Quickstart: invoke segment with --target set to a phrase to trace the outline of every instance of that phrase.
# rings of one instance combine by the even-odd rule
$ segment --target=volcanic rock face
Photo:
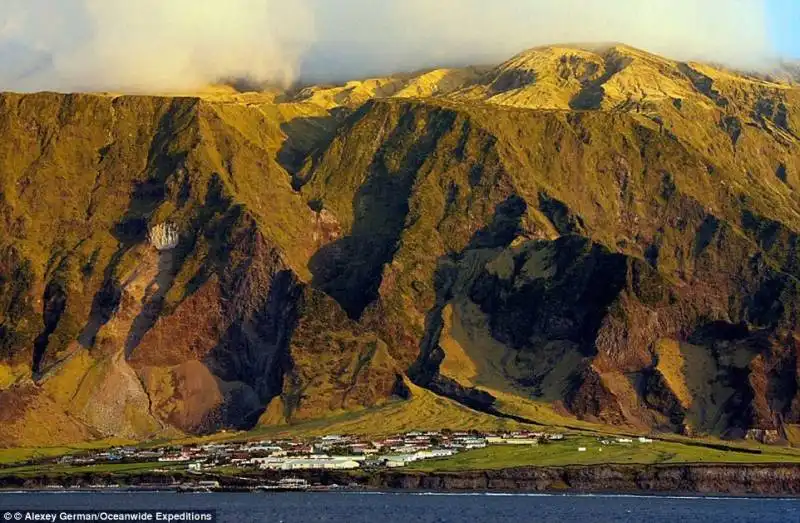
[[[800,92],[797,88],[696,64],[676,63],[619,45],[597,50],[550,48],[529,51],[490,71],[436,71],[415,77],[305,90],[294,97],[171,98],[81,95],[0,95],[0,393],[0,441],[8,445],[65,443],[112,436],[138,439],[296,421],[412,401],[418,387],[501,419],[570,422],[570,418],[608,424],[765,440],[791,438],[800,421],[798,312],[800,203]],[[147,241],[162,223],[175,224],[169,250],[158,252]]]

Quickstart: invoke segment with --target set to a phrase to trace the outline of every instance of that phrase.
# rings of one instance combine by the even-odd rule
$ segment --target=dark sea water
[[[218,522],[304,523],[309,522],[367,522],[371,523],[448,522],[456,523],[553,521],[561,523],[630,522],[696,522],[719,521],[727,523],[742,522],[800,522],[800,499],[776,499],[701,497],[656,497],[597,495],[453,494],[375,493],[261,493],[247,494],[111,493],[1,493],[0,498],[0,519],[6,510],[59,510],[82,509],[117,510],[155,510],[216,509]]]

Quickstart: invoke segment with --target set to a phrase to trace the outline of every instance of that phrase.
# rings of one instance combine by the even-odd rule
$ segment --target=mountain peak
[[[796,362],[799,356],[800,89],[700,63],[675,62],[621,44],[549,46],[527,50],[492,68],[437,69],[290,91],[240,91],[223,86],[189,97],[33,94],[0,96],[0,251],[0,441],[9,445],[58,445],[111,436],[146,439],[323,419],[342,413],[345,426],[371,432],[440,421],[451,428],[533,423],[618,430],[657,430],[732,437],[791,434],[800,421]],[[173,249],[159,251],[148,242],[148,231],[167,222],[177,232]]]

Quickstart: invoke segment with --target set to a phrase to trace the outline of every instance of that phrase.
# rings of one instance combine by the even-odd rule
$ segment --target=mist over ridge
[[[0,7],[0,89],[19,91],[73,91],[166,92],[194,89],[227,78],[246,78],[252,81],[288,85],[294,82],[326,82],[441,66],[499,63],[526,48],[562,42],[620,42],[677,59],[714,61],[742,68],[761,68],[777,57],[769,36],[765,0],[647,0],[507,0],[489,3],[478,0],[414,0],[377,2],[372,0],[171,0],[167,2],[155,0],[6,0]]]

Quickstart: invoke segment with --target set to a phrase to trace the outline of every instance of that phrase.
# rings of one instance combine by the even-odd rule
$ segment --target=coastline
[[[800,496],[800,466],[779,464],[763,465],[716,464],[654,465],[608,465],[556,467],[530,467],[510,469],[448,473],[428,473],[420,474],[391,471],[382,476],[382,484],[390,488],[455,491],[472,491],[476,490],[524,492],[615,493],[661,494],[676,493],[689,493],[697,495],[723,495]]]
[[[121,477],[110,474],[96,473],[57,476],[49,475],[18,477],[13,475],[0,476],[0,492],[101,492],[105,491],[146,492],[255,492],[265,483],[291,477],[306,480],[310,487],[285,490],[330,492],[335,491],[467,493],[527,493],[656,495],[800,497],[800,464],[771,464],[732,464],[624,465],[618,464],[554,467],[523,467],[506,469],[453,472],[425,472],[394,470],[384,470],[349,472],[341,471],[299,471],[287,473],[228,476],[213,474],[192,475],[149,472]],[[204,481],[218,481],[218,486],[211,488],[185,488],[186,483]],[[106,489],[96,485],[110,485]]]

